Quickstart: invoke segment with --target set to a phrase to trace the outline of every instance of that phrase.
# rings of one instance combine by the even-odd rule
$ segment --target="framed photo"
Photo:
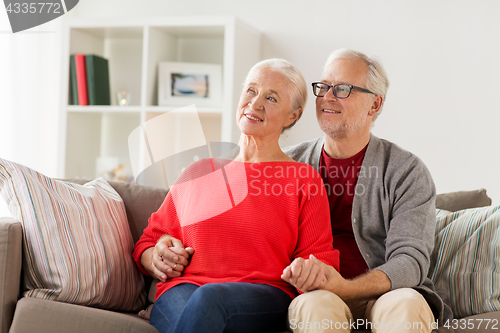
[[[199,106],[221,106],[222,102],[222,94],[221,65],[196,63],[172,62],[159,62],[158,106],[197,104]]]

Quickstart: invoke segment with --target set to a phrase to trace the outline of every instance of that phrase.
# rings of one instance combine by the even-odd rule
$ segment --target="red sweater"
[[[253,163],[231,162],[225,165],[207,159],[198,162],[188,168],[171,189],[161,207],[150,217],[148,226],[135,246],[134,259],[142,272],[148,274],[140,263],[140,257],[147,248],[153,247],[162,235],[169,234],[181,240],[185,247],[191,247],[196,250],[182,276],[157,284],[156,299],[169,288],[182,283],[202,284],[220,282],[243,282],[268,284],[280,288],[294,298],[298,292],[280,277],[283,270],[297,257],[307,258],[311,254],[339,270],[339,253],[333,247],[328,200],[321,177],[310,165],[294,162],[271,162]]]

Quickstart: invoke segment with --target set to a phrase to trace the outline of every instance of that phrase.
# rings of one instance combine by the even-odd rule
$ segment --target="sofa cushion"
[[[155,212],[156,212],[163,202],[168,192],[168,190],[143,186],[139,185],[116,182],[111,181],[110,183],[123,200],[126,209],[127,217],[134,243],[136,243],[142,234],[144,229],[147,227],[150,216]],[[79,184],[84,184],[90,180],[74,179],[68,179],[67,181]]]
[[[146,321],[142,319],[137,315],[121,313],[105,310],[70,304],[33,298],[23,297],[17,304],[16,310],[11,328],[9,333],[49,333],[60,332],[83,333],[159,333],[156,329]]]
[[[0,218],[0,332],[8,332],[14,314],[16,303],[20,295],[20,288],[22,261],[22,227],[19,222],[12,218]]]
[[[453,319],[445,323],[436,330],[431,331],[435,333],[497,333],[500,328],[500,312],[496,311],[467,317],[458,319]]]
[[[464,209],[482,207],[491,205],[492,201],[487,195],[485,189],[478,189],[480,190],[468,191],[461,191],[439,194],[436,197],[436,208],[445,210],[453,212],[458,211]]]
[[[144,281],[132,258],[133,242],[128,225],[123,201],[113,188],[102,178],[83,185],[54,180],[24,166],[0,158],[0,189],[14,217],[20,221],[23,227],[23,247],[25,258],[23,263],[26,291],[23,295],[39,298],[117,310],[129,311],[141,309],[145,302]]]
[[[498,285],[500,273],[500,251],[500,211],[498,205],[479,208],[467,209],[456,212],[450,212],[442,210],[437,210],[436,238],[436,244],[431,256],[431,266],[429,272],[429,276],[438,288],[445,290],[450,297],[451,304],[454,315],[458,318],[500,310],[500,289]]]
[[[148,226],[148,221],[151,215],[156,212],[163,202],[168,192],[166,189],[149,187],[140,185],[116,182],[110,181],[111,186],[113,187],[124,201],[127,217],[135,244],[141,236],[144,229]],[[146,277],[146,291],[149,287],[148,302],[154,303],[156,290],[156,284],[159,281],[150,277]],[[75,179],[68,179],[67,181],[81,184],[85,184],[89,180]],[[145,318],[149,318],[150,307]]]

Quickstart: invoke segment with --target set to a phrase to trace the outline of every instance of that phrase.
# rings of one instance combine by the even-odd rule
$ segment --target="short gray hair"
[[[324,69],[325,70],[335,61],[341,59],[362,60],[367,64],[368,70],[366,88],[378,95],[383,95],[383,103],[385,103],[387,91],[389,86],[389,82],[388,77],[380,61],[373,57],[369,57],[363,53],[350,49],[341,48],[332,52],[327,59]],[[380,110],[374,118],[374,121],[382,111],[382,105]]]
[[[307,99],[308,94],[307,93],[306,83],[304,78],[300,71],[292,64],[288,61],[283,59],[273,58],[271,59],[263,60],[253,66],[248,73],[244,83],[246,86],[249,75],[255,71],[266,68],[284,75],[289,80],[292,85],[291,103],[292,107],[291,111],[300,110],[298,117],[293,123],[283,129],[283,131],[287,130],[293,127],[297,121],[301,118]]]

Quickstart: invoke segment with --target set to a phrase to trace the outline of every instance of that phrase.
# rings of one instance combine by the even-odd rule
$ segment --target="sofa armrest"
[[[0,333],[7,333],[11,325],[17,301],[20,295],[22,259],[22,228],[21,223],[14,219],[10,218],[0,218]]]

